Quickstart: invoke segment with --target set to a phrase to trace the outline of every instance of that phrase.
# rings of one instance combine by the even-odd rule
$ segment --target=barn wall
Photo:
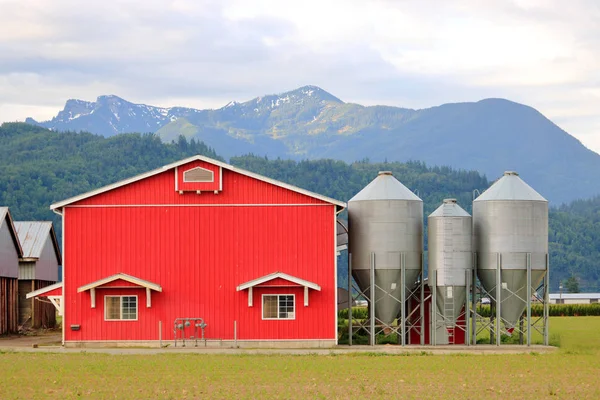
[[[18,270],[19,256],[12,236],[9,230],[9,224],[7,220],[0,221],[0,277],[14,278],[18,278]]]
[[[162,338],[167,341],[173,339],[173,322],[176,318],[203,317],[207,323],[206,337],[231,341],[234,336],[234,321],[238,322],[238,339],[335,339],[335,239],[334,227],[336,206],[223,169],[223,192],[217,195],[211,193],[178,195],[174,190],[174,172],[170,171],[82,201],[65,209],[65,240],[64,279],[66,341],[107,340],[158,340],[159,320],[163,325]],[[310,307],[303,307],[303,289],[287,288],[258,288],[254,290],[255,300],[254,307],[248,307],[247,291],[237,292],[236,287],[243,283],[277,271],[320,284],[321,292],[310,290]],[[162,293],[152,292],[152,308],[146,308],[145,289],[98,289],[96,293],[96,308],[91,309],[90,292],[76,293],[79,287],[120,272],[160,284],[163,289]],[[292,321],[261,321],[260,294],[269,292],[284,294],[296,290],[296,319]],[[104,297],[107,293],[123,295],[138,294],[138,321],[104,321]],[[141,207],[104,207],[102,205],[145,204]],[[72,331],[70,325],[80,325],[80,331]]]
[[[53,328],[56,324],[56,308],[45,299],[42,301],[34,298],[28,299],[26,297],[27,293],[46,287],[55,283],[50,281],[30,280],[19,280],[18,286],[19,296],[19,325],[35,328]]]
[[[11,333],[16,333],[18,329],[18,278],[12,278],[0,277],[0,335]]]
[[[267,336],[275,339],[276,331],[270,328],[265,336],[264,328],[280,321],[260,325],[259,306],[248,308],[247,291],[237,292],[236,287],[240,284],[274,272],[280,271],[321,285],[321,292],[310,290],[310,306],[305,310],[298,301],[294,338],[335,338],[334,322],[335,310],[333,206],[298,206],[293,207],[191,207],[99,208],[69,208],[66,214],[65,301],[66,340],[120,339],[143,340],[157,340],[158,321],[163,321],[163,339],[172,337],[171,323],[178,317],[203,317],[209,325],[207,335],[214,338],[233,339],[233,321],[240,321],[240,339],[253,339]],[[76,288],[120,272],[128,274],[162,285],[162,293],[152,293],[152,308],[146,309],[143,290],[139,302],[140,320],[133,329],[130,322],[110,322],[108,329],[103,322],[102,293],[111,290],[119,291],[123,289],[105,289],[97,291],[97,309],[91,309],[89,292],[78,293]],[[69,324],[81,324],[81,331],[69,331]],[[266,289],[255,289],[255,295]],[[290,324],[286,321],[278,325]]]
[[[35,279],[42,281],[49,281],[54,283],[58,281],[58,268],[59,264],[55,249],[50,235],[48,235],[41,254],[38,261],[36,263]]]

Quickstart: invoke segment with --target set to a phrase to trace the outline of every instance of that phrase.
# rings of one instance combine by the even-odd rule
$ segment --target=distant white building
[[[549,295],[551,304],[581,304],[600,303],[600,293],[552,293]]]

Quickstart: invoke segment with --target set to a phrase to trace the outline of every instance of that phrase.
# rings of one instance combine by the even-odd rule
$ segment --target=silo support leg
[[[477,306],[476,300],[477,290],[476,285],[477,281],[476,262],[476,253],[473,253],[473,259],[472,282],[472,341],[473,345],[477,345],[477,313],[476,315],[477,310],[476,306]]]
[[[527,253],[527,290],[526,297],[527,295],[526,302],[526,316],[527,342],[527,346],[531,346],[531,290],[532,286],[531,277],[531,253]]]
[[[405,253],[401,253],[401,279],[402,283],[401,294],[401,324],[402,346],[406,346],[406,290],[405,257]]]
[[[433,346],[437,346],[437,317],[438,313],[437,308],[437,269],[433,274],[432,272],[430,279],[432,280],[431,285],[431,329],[431,335],[432,339],[431,342]]]
[[[544,322],[544,345],[549,346],[549,292],[550,288],[549,267],[549,256],[550,255],[546,254],[546,272],[544,276],[544,307],[543,311],[544,319],[543,324]]]
[[[496,282],[496,318],[495,322],[496,326],[495,328],[496,344],[498,347],[501,343],[501,312],[502,304],[501,293],[502,289],[501,266],[502,263],[501,258],[501,254],[497,252],[497,259]]]
[[[420,283],[421,281],[420,290],[420,306],[419,304],[420,312],[420,344],[422,347],[425,343],[425,321],[424,298],[424,254],[421,254],[421,272]]]
[[[349,336],[348,341],[349,346],[352,346],[353,327],[352,326],[352,310],[353,301],[352,288],[352,254],[348,252],[348,311],[348,332]]]
[[[370,284],[370,310],[369,308],[370,314],[370,345],[374,346],[376,341],[375,338],[375,297],[376,299],[375,292],[375,253],[371,253]]]
[[[469,289],[471,286],[470,277],[471,279],[471,274],[469,270],[466,270],[465,273],[466,292],[464,308],[465,324],[466,322],[465,331],[465,343],[468,347],[470,344],[470,331],[471,333],[470,324],[470,317],[469,306],[470,302],[469,297]]]

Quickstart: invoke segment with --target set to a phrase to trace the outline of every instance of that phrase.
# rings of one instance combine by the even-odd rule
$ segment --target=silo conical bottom
[[[507,289],[501,289],[501,317],[508,332],[512,333],[526,307],[527,287],[527,271],[522,269],[506,269],[501,271],[501,282],[506,284]],[[496,279],[496,270],[490,269],[483,270],[479,269],[477,274],[484,288],[493,297],[497,296],[495,287]],[[536,287],[540,285],[545,275],[546,270],[531,270],[532,295]]]
[[[385,324],[391,324],[397,317],[400,312],[401,306],[400,300],[401,298],[401,269],[375,269],[375,285],[377,286],[375,292],[375,317]],[[370,298],[370,269],[353,269],[352,274],[360,289],[364,292],[366,297]],[[420,270],[410,269],[406,269],[405,274],[407,285],[406,293],[408,297],[408,290],[412,289],[420,273]]]
[[[436,302],[438,313],[444,317],[444,322],[446,326],[456,326],[456,321],[461,313],[465,304],[466,294],[466,286],[438,286],[436,294]]]

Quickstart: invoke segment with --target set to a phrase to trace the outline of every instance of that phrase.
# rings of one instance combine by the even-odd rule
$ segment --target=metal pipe
[[[437,269],[431,275],[430,279],[432,280],[430,287],[431,287],[431,321],[431,342],[430,342],[433,346],[437,346],[437,302]]]
[[[501,326],[501,310],[502,306],[501,303],[501,299],[502,295],[501,294],[502,287],[501,274],[501,268],[502,262],[501,257],[501,253],[497,253],[496,285],[496,333],[495,331],[496,339],[496,344],[498,347],[501,343],[500,324]]]
[[[348,252],[348,299],[349,303],[348,307],[348,331],[349,337],[348,342],[349,346],[352,346],[353,327],[352,326],[352,307],[353,303],[352,286],[352,254]]]
[[[375,253],[371,251],[370,286],[370,345],[373,346],[375,345],[375,261],[376,263],[375,257]]]
[[[477,280],[477,253],[473,252],[473,257],[472,282],[472,341],[473,345],[477,345],[477,313],[476,315],[477,310],[476,306],[477,306],[476,296],[477,286],[476,288]]]
[[[159,336],[159,347],[162,348],[162,321],[159,321],[159,332],[158,330]]]
[[[425,284],[424,283],[424,253],[421,256],[421,275],[420,279],[421,283],[420,291],[420,305],[419,303],[420,311],[420,345],[423,346],[425,345],[425,321],[424,298],[424,288]]]
[[[237,322],[238,321],[234,320],[234,345],[236,349],[238,347],[237,340]]]
[[[470,301],[469,297],[471,284],[471,270],[465,270],[465,275],[466,291],[464,308],[465,326],[465,343],[468,347],[470,344],[470,334],[471,330],[470,325],[470,316],[469,307]]]
[[[401,292],[401,322],[402,346],[406,346],[406,270],[405,253],[401,253],[401,279],[402,283]]]
[[[550,287],[549,268],[549,254],[546,254],[546,272],[544,276],[544,313],[543,311],[544,317],[544,345],[549,346],[549,291]]]
[[[531,346],[531,290],[532,286],[531,277],[532,272],[531,269],[531,253],[527,253],[526,257],[527,267],[527,286],[526,297],[527,295],[526,302],[526,316],[527,338],[527,346]]]

